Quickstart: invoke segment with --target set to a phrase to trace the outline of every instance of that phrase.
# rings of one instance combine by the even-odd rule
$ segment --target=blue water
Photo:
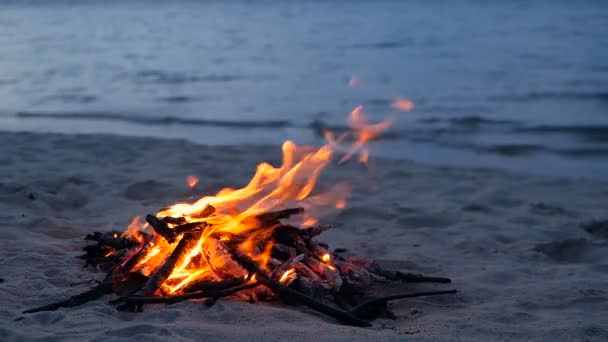
[[[375,121],[392,114],[391,100],[398,96],[413,100],[418,107],[411,113],[399,113],[396,127],[373,146],[375,154],[441,164],[505,168],[538,174],[608,178],[608,1],[389,1],[302,1],[259,0],[243,1],[69,1],[0,1],[0,129],[76,133],[107,133],[187,139],[205,144],[274,144],[290,138],[302,143],[321,143],[318,133],[326,127],[341,128],[348,111],[362,103]],[[351,89],[347,83],[354,74],[360,79],[360,86]]]

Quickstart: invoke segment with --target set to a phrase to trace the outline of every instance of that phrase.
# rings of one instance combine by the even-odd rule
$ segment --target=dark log
[[[149,279],[149,277],[142,274],[138,272],[130,272],[119,282],[117,282],[113,285],[112,290],[113,292],[122,297],[130,296],[134,294],[138,291],[146,284]]]
[[[84,267],[91,266],[95,267],[99,266],[100,270],[107,271],[111,269],[116,265],[122,261],[127,250],[125,249],[118,251],[106,246],[94,245],[88,245],[82,248],[86,253],[77,257],[86,261]]]
[[[106,246],[116,250],[119,250],[131,248],[140,243],[137,240],[126,237],[123,237],[121,232],[115,231],[108,232],[95,232],[91,234],[86,235],[85,240],[97,241],[100,246]]]
[[[327,305],[318,301],[315,299],[283,285],[267,276],[250,258],[234,250],[229,250],[232,258],[244,268],[256,276],[257,281],[273,290],[282,297],[301,303],[310,308],[333,318],[343,323],[355,326],[364,327],[368,327],[372,325],[356,317],[350,313]]]
[[[166,240],[170,243],[174,243],[176,238],[175,231],[170,228],[167,223],[159,219],[155,215],[148,214],[146,217],[146,221],[152,226],[155,232]]]
[[[350,313],[355,316],[361,318],[370,318],[378,316],[381,312],[385,310],[387,305],[388,301],[407,298],[412,298],[416,297],[440,295],[449,294],[454,294],[458,292],[455,290],[447,290],[443,291],[438,291],[422,292],[403,294],[399,294],[382,297],[374,298],[364,302],[350,310]]]
[[[264,223],[276,224],[279,220],[287,218],[291,216],[301,214],[305,212],[304,208],[296,207],[298,208],[291,208],[260,214],[255,217],[259,222]]]
[[[117,267],[111,273],[113,279],[111,279],[112,284],[122,278],[127,274],[131,272],[133,268],[139,264],[141,260],[145,257],[152,246],[152,243],[145,243],[142,247],[127,260]]]
[[[280,275],[281,275],[295,264],[303,260],[305,256],[303,253],[299,255],[291,258],[286,261],[275,268],[271,273],[270,277],[272,278],[276,278]]]
[[[312,238],[319,235],[324,232],[332,228],[329,226],[324,225],[322,226],[314,226],[307,228],[301,230],[303,231],[304,233],[305,231],[309,238]]]
[[[195,245],[200,237],[200,232],[198,233],[186,233],[179,242],[168,257],[163,262],[163,263],[154,270],[142,291],[144,295],[151,295],[161,287],[168,278],[175,267],[183,258],[190,248]]]
[[[203,221],[199,222],[192,222],[181,224],[171,228],[168,225],[165,221],[160,219],[153,215],[150,214],[146,216],[146,220],[154,229],[156,233],[163,237],[166,241],[170,243],[174,243],[179,235],[190,232],[201,231],[210,225]]]
[[[162,221],[167,222],[165,223],[170,224],[179,225],[184,224],[187,222],[185,218],[183,217],[175,217],[167,216],[162,218]]]
[[[211,225],[203,221],[199,222],[191,222],[176,226],[173,229],[176,236],[182,235],[180,234],[196,231],[202,231],[206,228],[210,226]]]
[[[204,209],[199,213],[192,215],[192,219],[193,218],[197,219],[204,218],[211,216],[215,211],[215,207],[211,205],[207,204]]]

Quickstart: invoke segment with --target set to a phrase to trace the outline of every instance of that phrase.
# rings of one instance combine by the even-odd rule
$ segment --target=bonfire
[[[327,144],[319,148],[303,146],[287,141],[282,145],[283,160],[280,168],[261,162],[249,183],[241,189],[224,189],[213,196],[205,196],[192,203],[178,203],[146,216],[145,223],[135,220],[125,232],[96,232],[85,238],[96,242],[84,247],[86,263],[108,271],[106,277],[94,288],[63,301],[25,311],[29,313],[79,305],[111,293],[118,296],[110,302],[120,310],[141,311],[146,304],[161,303],[170,304],[185,300],[199,300],[210,306],[220,298],[227,297],[251,302],[281,300],[285,303],[304,305],[345,324],[364,327],[370,325],[369,319],[388,313],[387,302],[394,299],[455,293],[455,290],[415,292],[377,293],[387,284],[419,282],[450,283],[448,278],[430,277],[393,270],[373,261],[343,256],[344,250],[332,250],[327,244],[317,241],[317,236],[330,227],[318,224],[323,216],[346,207],[349,190],[348,184],[336,184],[329,190],[320,193],[316,188],[321,173],[340,153],[339,164],[357,156],[361,163],[369,161],[368,143],[392,125],[392,119],[369,125],[362,106],[352,111],[348,120],[349,130],[338,135],[326,130]],[[403,111],[413,109],[413,103],[397,98],[393,107]],[[187,183],[194,187],[200,180],[189,176]]]

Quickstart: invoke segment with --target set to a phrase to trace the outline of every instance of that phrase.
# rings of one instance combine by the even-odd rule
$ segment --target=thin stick
[[[44,311],[55,311],[62,307],[74,307],[97,299],[110,292],[113,284],[121,278],[133,268],[146,253],[149,244],[146,244],[127,261],[121,265],[117,265],[109,272],[101,283],[87,291],[64,300],[39,307],[23,311],[23,313],[34,313]]]
[[[350,313],[358,317],[362,317],[366,316],[367,311],[374,308],[372,307],[384,306],[388,301],[407,298],[412,298],[417,297],[438,295],[451,294],[457,293],[457,290],[447,290],[443,291],[438,291],[420,292],[404,294],[399,294],[382,297],[375,298],[367,301],[357,306],[350,310]]]
[[[201,280],[197,280],[187,285],[183,288],[182,292],[187,293],[197,292],[202,291],[216,291],[238,286],[246,282],[246,279],[243,277],[236,277],[234,278],[229,278],[224,280],[216,281]]]
[[[310,308],[333,318],[343,323],[355,326],[364,327],[368,327],[372,325],[356,317],[350,313],[327,305],[320,302],[315,299],[283,285],[267,276],[250,258],[234,250],[228,249],[233,259],[249,272],[255,274],[257,281],[268,287],[283,297],[292,299],[305,305]]]
[[[451,283],[451,279],[447,278],[439,277],[430,277],[418,274],[406,273],[389,269],[385,269],[375,262],[365,262],[363,263],[359,262],[355,263],[362,266],[369,271],[376,274],[381,276],[389,280],[395,281],[399,281],[420,283],[424,282],[433,283]]]
[[[95,300],[101,297],[107,293],[107,288],[101,284],[89,290],[80,294],[71,297],[65,300],[35,308],[23,311],[24,314],[34,313],[44,311],[55,311],[62,307],[72,307],[84,304],[84,303]]]
[[[170,304],[190,299],[205,298],[216,298],[225,297],[246,289],[253,288],[261,284],[258,282],[253,283],[249,283],[237,286],[219,290],[209,291],[206,290],[189,293],[181,295],[171,296],[132,296],[123,298],[124,301],[129,304],[135,304],[139,305],[144,304],[154,304],[161,303]]]

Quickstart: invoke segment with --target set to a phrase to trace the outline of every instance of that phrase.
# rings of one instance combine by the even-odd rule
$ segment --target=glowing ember
[[[292,275],[295,275],[295,271],[292,267],[292,269],[290,269],[285,272],[284,272],[279,281],[281,283],[285,283],[289,281]]]
[[[413,110],[415,106],[413,102],[409,100],[400,98],[396,98],[393,102],[392,107],[400,111],[409,111]]]
[[[327,263],[331,261],[331,255],[328,253],[327,253],[323,255],[322,256],[321,258],[323,262]]]
[[[352,88],[354,88],[358,86],[360,82],[360,79],[356,76],[352,76],[349,81],[349,86]]]
[[[199,180],[196,176],[188,176],[186,179],[186,184],[191,188],[193,188],[198,184]]]

